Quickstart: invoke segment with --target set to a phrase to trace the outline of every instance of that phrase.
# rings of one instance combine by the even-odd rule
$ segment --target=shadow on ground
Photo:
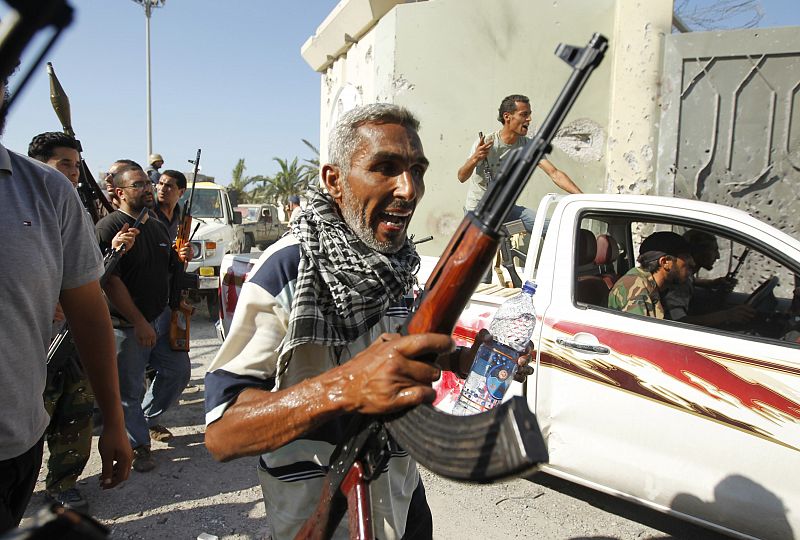
[[[157,468],[147,473],[131,472],[129,479],[121,486],[104,492],[98,488],[100,461],[96,451],[97,437],[93,440],[92,455],[78,486],[90,504],[89,513],[111,529],[111,539],[194,538],[204,532],[223,538],[268,538],[269,534],[255,468],[257,458],[246,458],[223,464],[214,461],[204,446],[204,388],[201,376],[195,369],[195,377],[189,384],[176,405],[163,416],[163,424],[174,433],[174,439],[165,443],[153,441],[152,448]],[[45,504],[43,479],[46,472],[44,466],[36,490],[25,516],[29,517]]]

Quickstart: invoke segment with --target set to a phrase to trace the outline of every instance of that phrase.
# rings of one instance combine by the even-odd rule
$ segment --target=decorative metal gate
[[[720,203],[742,209],[779,228],[795,238],[800,238],[800,27],[678,34],[667,36],[665,45],[657,175],[657,193]]]

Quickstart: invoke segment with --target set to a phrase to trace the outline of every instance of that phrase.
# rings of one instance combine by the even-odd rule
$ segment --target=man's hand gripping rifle
[[[175,242],[175,248],[183,265],[174,268],[170,285],[170,296],[169,303],[171,310],[171,317],[169,335],[170,348],[175,351],[190,351],[190,318],[195,308],[188,302],[188,294],[187,289],[196,289],[198,285],[198,279],[196,275],[185,272],[185,264],[189,260],[181,255],[183,248],[190,247],[192,218],[192,206],[200,160],[201,149],[197,149],[196,160],[189,162],[194,164],[192,186],[188,199],[181,209],[180,221]]]
[[[60,330],[50,343],[47,356],[48,377],[59,368],[72,358],[74,358],[75,345],[69,330],[68,324],[64,323]],[[104,256],[104,270],[102,275],[99,280],[101,286],[104,285],[108,278],[113,272],[127,249],[124,243],[117,248],[112,249]],[[148,209],[144,208],[140,213],[134,223],[130,228],[138,228]]]
[[[515,397],[491,411],[477,415],[457,418],[437,411],[430,405],[421,405],[400,413],[381,417],[358,416],[349,427],[349,436],[334,451],[319,505],[296,537],[304,539],[330,538],[344,514],[348,511],[351,538],[373,538],[367,483],[378,475],[388,458],[386,444],[390,435],[422,466],[440,475],[457,480],[484,483],[523,473],[548,460],[547,450],[534,414],[530,412],[524,398]],[[551,141],[594,68],[598,66],[607,47],[607,38],[595,33],[585,48],[560,44],[555,53],[573,68],[573,72],[536,136],[523,148],[516,150],[509,155],[475,211],[467,214],[449,243],[429,279],[418,307],[406,322],[402,331],[409,334],[429,332],[451,334],[460,315],[495,255],[502,237],[501,226],[539,162],[551,148]]]

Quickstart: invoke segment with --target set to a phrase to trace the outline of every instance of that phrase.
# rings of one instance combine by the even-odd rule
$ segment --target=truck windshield
[[[215,189],[196,189],[194,195],[192,206],[192,215],[201,218],[220,218],[224,217],[222,208],[222,204],[220,196],[221,192]],[[188,200],[189,190],[181,198],[180,203],[183,204]]]

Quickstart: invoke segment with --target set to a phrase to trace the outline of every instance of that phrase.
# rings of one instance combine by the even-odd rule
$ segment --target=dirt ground
[[[207,539],[267,539],[270,534],[255,470],[256,458],[241,459],[225,464],[214,462],[203,445],[203,373],[220,345],[212,325],[196,315],[192,328],[192,379],[178,405],[164,415],[163,422],[176,436],[168,443],[153,442],[152,449],[158,468],[148,473],[133,472],[125,484],[112,490],[101,491],[98,486],[100,463],[95,450],[78,487],[90,503],[90,514],[110,528],[112,539],[194,539],[204,533]],[[562,539],[592,538],[629,539],[671,538],[664,532],[605,511],[597,501],[562,494],[538,483],[521,479],[502,484],[479,486],[455,483],[422,471],[434,519],[436,539],[476,538],[491,539],[522,538]],[[44,505],[44,467],[26,516],[30,516]]]

